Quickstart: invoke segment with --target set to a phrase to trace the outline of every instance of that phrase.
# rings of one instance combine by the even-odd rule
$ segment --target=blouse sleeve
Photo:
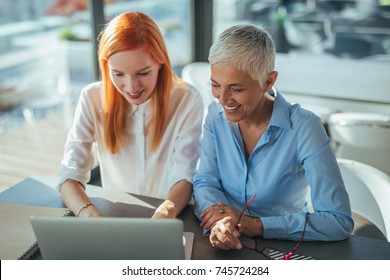
[[[202,131],[203,111],[203,105],[201,97],[195,89],[191,88],[190,92],[183,94],[188,97],[179,104],[175,109],[176,112],[180,112],[173,121],[175,121],[177,126],[178,126],[177,133],[174,140],[174,148],[172,158],[171,157],[168,179],[168,185],[170,188],[179,181],[184,179],[191,183],[192,183],[200,152],[200,139]]]
[[[305,234],[305,240],[321,240],[325,241],[345,239],[349,237],[353,228],[354,224],[351,214],[350,203],[337,162],[332,150],[331,142],[324,129],[319,118],[313,115],[312,117],[306,119],[300,126],[298,134],[299,138],[297,145],[299,160],[305,171],[306,178],[311,190],[311,199],[314,212],[309,213]],[[264,227],[264,238],[277,238],[298,240],[300,237],[305,224],[306,213],[293,213],[285,216],[267,217],[261,217]]]
[[[64,152],[64,156],[61,165],[59,176],[59,180],[57,188],[67,179],[72,179],[78,181],[84,186],[86,185],[90,178],[90,171],[94,164],[95,160],[92,150],[94,139],[95,128],[94,123],[94,109],[87,89],[86,88],[82,90],[76,109],[73,124],[68,134]]]
[[[219,201],[226,203],[226,198],[221,183],[217,160],[217,155],[215,145],[213,123],[217,113],[217,107],[215,103],[212,103],[209,107],[208,114],[205,121],[202,142],[199,168],[194,178],[194,194],[196,210],[196,215],[198,216],[206,209]]]

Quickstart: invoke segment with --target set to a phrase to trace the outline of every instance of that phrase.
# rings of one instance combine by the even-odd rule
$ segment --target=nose
[[[138,78],[129,76],[127,76],[125,80],[123,85],[123,89],[128,92],[134,93],[135,92],[139,89],[140,85]]]
[[[230,94],[228,89],[226,88],[221,88],[218,94],[220,94],[217,97],[219,101],[219,103],[223,104],[227,104],[230,97]]]

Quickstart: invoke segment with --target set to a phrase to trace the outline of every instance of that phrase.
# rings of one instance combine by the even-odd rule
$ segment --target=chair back
[[[337,159],[346,189],[349,195],[352,211],[357,214],[365,218],[371,222],[381,231],[388,241],[390,241],[390,177],[383,172],[373,167],[363,163],[351,160],[337,158]]]
[[[380,114],[347,112],[349,113],[335,113],[330,116],[328,121],[329,123],[329,127],[333,140],[341,144],[349,145],[360,148],[377,149],[390,151],[390,116]]]
[[[181,73],[182,79],[187,82],[193,86],[198,90],[202,97],[203,102],[205,111],[207,111],[209,105],[214,99],[211,92],[211,87],[210,76],[211,72],[209,63],[205,62],[194,62],[184,66]]]
[[[335,153],[337,157],[359,161],[375,167],[390,175],[390,116],[382,114],[370,113],[363,113],[349,112],[347,113],[337,113],[331,114],[328,120],[328,127],[330,136],[336,144]]]

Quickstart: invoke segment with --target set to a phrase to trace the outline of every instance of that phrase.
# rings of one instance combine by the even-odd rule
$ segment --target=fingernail
[[[239,235],[240,234],[236,231],[234,231],[233,234],[234,237],[238,237]]]
[[[235,247],[238,249],[242,249],[242,244],[240,243]]]

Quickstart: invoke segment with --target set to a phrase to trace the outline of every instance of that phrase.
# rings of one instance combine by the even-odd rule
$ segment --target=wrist
[[[93,203],[88,203],[80,207],[80,208],[76,214],[76,217],[91,217],[102,216],[102,215]]]
[[[263,225],[260,218],[244,216],[241,223],[241,227],[240,231],[250,237],[258,236],[262,236],[263,234]]]

